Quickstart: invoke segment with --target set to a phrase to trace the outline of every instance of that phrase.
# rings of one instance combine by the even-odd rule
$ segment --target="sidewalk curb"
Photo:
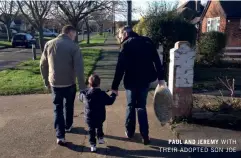
[[[10,48],[7,46],[2,46],[4,47],[0,47],[0,50]]]

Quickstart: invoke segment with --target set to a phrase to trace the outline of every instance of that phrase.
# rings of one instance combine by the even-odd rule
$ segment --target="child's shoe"
[[[96,145],[91,145],[90,149],[91,147],[91,152],[95,152],[97,149],[96,150]]]
[[[66,142],[64,138],[57,138],[57,144],[62,146],[66,145]]]
[[[99,144],[105,144],[104,138],[99,138],[98,141]]]

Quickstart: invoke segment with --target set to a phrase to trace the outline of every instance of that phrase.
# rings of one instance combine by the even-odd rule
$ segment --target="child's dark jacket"
[[[97,124],[102,123],[105,121],[106,117],[106,113],[105,106],[108,105],[112,105],[114,102],[116,98],[116,94],[112,93],[110,96],[103,91],[99,88],[87,88],[87,89],[80,92],[80,94],[79,99],[84,103],[85,107],[85,119],[86,123],[91,124]]]

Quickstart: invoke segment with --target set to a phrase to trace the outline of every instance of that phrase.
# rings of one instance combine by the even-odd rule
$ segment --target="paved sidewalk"
[[[99,48],[103,49],[100,60],[97,62],[96,67],[94,71],[96,73],[101,77],[101,88],[104,90],[111,89],[111,86],[114,76],[116,65],[119,52],[119,44],[118,46],[115,39],[113,36],[109,36],[105,43],[105,46],[99,47]],[[124,90],[123,87],[123,86],[122,82],[119,88],[121,89],[119,90]]]
[[[167,141],[169,139],[176,139],[168,128],[161,128],[159,123],[155,116],[152,105],[151,97],[149,97],[147,107],[150,126],[150,135],[152,143],[150,146],[144,146],[141,141],[138,126],[136,137],[131,141],[125,138],[124,132],[125,104],[125,96],[124,92],[120,92],[120,95],[114,105],[107,108],[107,119],[104,125],[104,131],[106,139],[106,145],[98,145],[98,153],[89,153],[89,146],[87,134],[83,116],[83,105],[76,101],[75,108],[74,128],[72,133],[66,135],[66,138],[69,143],[67,147],[61,147],[56,144],[55,133],[53,127],[53,112],[51,100],[51,95],[36,95],[16,96],[0,97],[1,106],[0,107],[0,142],[1,146],[0,151],[0,157],[3,158],[15,157],[20,158],[38,158],[43,157],[48,158],[52,157],[56,158],[67,157],[75,158],[80,157],[84,158],[89,157],[154,157],[173,156],[178,153],[159,153],[159,147],[168,146]]]

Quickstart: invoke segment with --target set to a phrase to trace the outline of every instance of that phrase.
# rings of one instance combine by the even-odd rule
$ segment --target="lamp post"
[[[127,0],[128,7],[127,14],[127,25],[131,27],[132,15],[132,1],[131,0]]]
[[[115,1],[111,2],[113,3],[112,6],[112,20],[113,24],[112,31],[113,35],[115,35]]]

